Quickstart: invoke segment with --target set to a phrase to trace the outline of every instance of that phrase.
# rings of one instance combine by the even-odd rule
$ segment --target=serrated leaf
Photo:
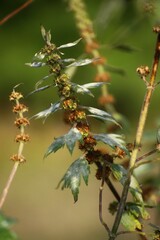
[[[46,66],[47,64],[43,62],[33,62],[31,63],[26,63],[24,64],[31,67],[35,67],[36,68]]]
[[[73,128],[68,132],[69,133],[65,135],[65,142],[68,149],[71,154],[73,153],[73,150],[75,146],[76,141],[80,140],[82,137],[81,133],[79,132],[77,128]]]
[[[88,59],[78,60],[71,64],[65,67],[68,67],[66,68],[71,67],[77,67],[87,65],[93,62],[97,61],[98,60],[94,58],[95,59]]]
[[[80,158],[73,162],[63,177],[60,181],[58,185],[59,187],[62,183],[62,190],[65,188],[70,188],[72,192],[75,203],[78,199],[79,189],[81,181],[81,176],[82,176],[86,185],[88,184],[88,179],[90,171],[90,168],[88,163],[84,157],[80,157]]]
[[[118,147],[125,151],[127,155],[128,154],[129,156],[129,153],[125,146],[124,145],[124,140],[123,140],[121,135],[115,134],[94,134],[94,138],[98,141],[100,141],[108,145],[112,148],[115,149],[117,147]]]
[[[38,113],[31,117],[37,119],[41,118],[45,118],[44,121],[45,121],[47,117],[51,114],[56,112],[56,111],[61,109],[60,106],[60,102],[55,102],[57,103],[51,104],[50,108],[47,109]]]
[[[139,230],[143,229],[142,228],[142,226],[138,219],[133,215],[129,212],[125,211],[122,216],[121,222],[126,229],[126,230],[130,231],[134,231],[138,229]]]
[[[72,47],[78,44],[81,40],[81,38],[73,42],[62,45],[56,48],[59,49]]]
[[[60,137],[55,139],[54,141],[49,147],[46,152],[44,156],[44,158],[46,157],[53,152],[55,152],[59,149],[63,147],[64,147],[65,143],[70,153],[72,154],[73,151],[75,146],[76,141],[80,140],[82,137],[81,133],[75,128],[71,128],[69,132],[66,134]]]
[[[145,209],[143,205],[141,207],[140,203],[138,206],[136,203],[132,202],[128,202],[127,204],[126,202],[126,209],[128,209],[131,213],[133,215],[138,218],[141,217],[141,218],[146,220],[149,219],[150,215],[149,217],[149,214]]]
[[[65,143],[65,138],[66,137],[62,136],[58,138],[55,138],[54,142],[49,146],[44,156],[44,158],[45,158],[53,152],[55,153],[57,150],[63,147],[64,147]]]

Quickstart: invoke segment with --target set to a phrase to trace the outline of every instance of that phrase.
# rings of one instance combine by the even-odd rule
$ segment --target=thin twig
[[[21,162],[15,162],[9,177],[5,187],[3,190],[0,200],[0,209],[1,209],[4,203],[8,193],[10,187],[15,175],[17,170],[20,163]]]
[[[27,1],[18,8],[14,10],[14,11],[10,13],[1,20],[0,21],[0,25],[2,25],[6,22],[11,18],[21,11],[25,8],[30,4],[34,1],[33,0],[29,0]]]
[[[103,194],[103,189],[105,181],[106,165],[104,162],[103,167],[102,178],[101,185],[99,191],[99,218],[101,223],[105,228],[107,230],[108,234],[110,234],[110,230],[107,224],[104,222],[102,214],[103,210],[102,208]]]
[[[146,120],[150,103],[151,98],[154,88],[155,80],[158,68],[159,59],[160,55],[160,33],[158,33],[156,46],[155,51],[154,59],[150,80],[148,86],[146,90],[146,94],[144,98],[143,105],[141,111],[135,139],[135,144],[130,161],[130,163],[129,170],[133,168],[136,162],[137,156],[139,149],[140,144],[141,146],[141,141]],[[119,226],[122,216],[125,206],[126,201],[128,194],[130,184],[131,172],[130,170],[128,174],[126,181],[123,188],[121,200],[118,209],[113,226],[109,240],[114,240],[116,237]]]

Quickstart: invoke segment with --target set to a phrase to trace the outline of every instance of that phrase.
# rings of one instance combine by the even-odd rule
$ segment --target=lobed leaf
[[[75,203],[78,199],[79,189],[81,181],[81,176],[82,176],[84,181],[87,186],[88,184],[88,179],[90,172],[90,168],[88,163],[84,157],[80,157],[80,158],[73,162],[63,177],[60,181],[58,185],[59,187],[61,183],[62,185],[62,190],[65,188],[70,188],[73,195],[74,201]]]
[[[142,226],[139,220],[133,215],[129,212],[127,211],[125,211],[122,216],[121,222],[125,228],[129,231],[134,231],[143,229],[142,228]]]
[[[55,152],[59,149],[63,147],[64,147],[65,143],[70,153],[72,154],[75,146],[76,141],[80,140],[82,137],[82,136],[78,129],[74,127],[72,128],[71,128],[69,132],[66,134],[60,137],[55,139],[54,141],[49,147],[46,152],[44,156],[44,158],[46,157],[53,152]]]
[[[37,115],[35,115],[31,117],[37,119],[41,118],[45,118],[44,121],[45,121],[48,116],[53,113],[56,112],[56,111],[61,109],[60,106],[60,102],[55,102],[57,103],[51,104],[50,108],[47,109],[36,114]]]
[[[98,141],[100,141],[108,145],[112,148],[115,149],[117,147],[118,147],[125,151],[127,155],[128,154],[129,156],[129,153],[127,149],[124,145],[124,140],[123,140],[121,135],[115,134],[94,134],[94,138]]]
[[[59,49],[72,47],[78,44],[81,40],[81,38],[73,42],[62,45],[56,48]]]

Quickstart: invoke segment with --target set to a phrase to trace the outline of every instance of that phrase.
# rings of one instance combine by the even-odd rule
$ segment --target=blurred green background
[[[89,239],[106,239],[106,233],[98,218],[98,193],[100,184],[94,177],[96,168],[92,167],[92,173],[89,180],[89,186],[86,187],[82,184],[78,203],[74,204],[70,191],[55,190],[57,184],[72,161],[76,159],[80,153],[75,151],[72,158],[64,148],[43,162],[43,154],[53,139],[67,132],[68,128],[63,122],[60,114],[56,114],[43,125],[41,121],[32,121],[29,130],[32,141],[26,145],[24,152],[27,162],[20,167],[11,188],[3,209],[6,214],[17,219],[17,223],[14,228],[21,240],[38,240]],[[160,5],[159,1],[131,0],[86,0],[85,2],[95,30],[98,41],[102,44],[101,54],[107,58],[108,64],[125,70],[125,75],[110,73],[112,80],[108,90],[116,97],[115,106],[128,120],[134,134],[145,90],[145,86],[136,73],[136,68],[142,65],[152,66],[156,38],[156,34],[152,32],[152,27],[159,22],[159,13]],[[44,24],[45,28],[51,30],[53,40],[57,46],[76,40],[80,37],[76,25],[73,14],[68,7],[68,1],[54,0],[35,0],[33,3],[5,23],[0,28],[0,47],[1,63],[0,67],[1,87],[0,101],[1,127],[1,157],[0,180],[0,189],[2,190],[12,166],[12,162],[7,159],[18,150],[13,138],[17,133],[13,125],[14,117],[11,111],[12,107],[8,99],[13,87],[17,84],[23,83],[19,88],[25,96],[34,89],[35,83],[48,72],[44,69],[35,69],[25,66],[25,62],[30,62],[34,54],[44,45],[40,32],[40,25]],[[26,98],[25,102],[29,107],[29,117],[46,108],[58,98],[56,92],[50,90]],[[159,116],[159,89],[157,88],[153,97],[147,124],[147,131],[151,128],[155,135]],[[95,70],[91,65],[78,69],[73,81],[80,83],[92,82],[95,75]],[[26,1],[0,0],[0,20]],[[66,57],[78,58],[84,51],[84,44],[82,40],[77,46],[64,51]],[[113,218],[108,214],[107,205],[113,198],[106,187],[104,194],[104,211],[105,219],[111,224]],[[126,44],[136,49],[137,51],[125,52],[112,47],[118,44]],[[143,12],[147,2],[155,5],[154,13]],[[82,98],[84,104],[97,106],[97,102],[90,97]],[[100,94],[100,90],[94,91],[97,98]],[[123,235],[118,239],[124,239]]]

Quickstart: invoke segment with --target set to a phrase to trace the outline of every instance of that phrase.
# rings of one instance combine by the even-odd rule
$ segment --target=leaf
[[[35,115],[31,117],[37,119],[41,118],[45,118],[44,121],[45,121],[48,116],[53,113],[56,112],[56,111],[61,109],[60,106],[60,102],[55,102],[57,103],[51,104],[50,108],[47,109],[36,114],[37,115]]]
[[[93,97],[94,97],[94,96],[89,89],[95,88],[101,86],[101,85],[106,83],[102,82],[99,82],[97,83],[90,83],[82,85],[77,84],[75,83],[71,83],[72,87],[72,89],[78,93],[87,94]]]
[[[76,83],[71,83],[72,88],[75,92],[85,94],[87,94],[93,97],[95,96],[91,93],[91,91],[86,88],[82,85],[74,84]]]
[[[49,45],[51,44],[51,34],[49,30],[48,33],[42,25],[41,26],[41,33],[43,38],[45,42]]]
[[[69,58],[67,59],[60,59],[59,61],[66,63],[73,62],[76,60],[73,58]]]
[[[73,162],[63,177],[60,181],[58,185],[58,188],[62,183],[62,190],[65,188],[70,188],[72,192],[74,200],[75,203],[78,199],[79,189],[81,182],[81,176],[82,176],[84,181],[87,186],[88,184],[88,179],[90,171],[90,168],[88,163],[84,157],[80,157],[80,158]]]
[[[82,136],[80,132],[77,128],[73,128],[68,132],[69,133],[65,135],[65,142],[68,149],[71,154],[73,153],[73,150],[75,146],[76,141],[81,139],[82,137]]]
[[[43,60],[44,59],[46,55],[40,51],[40,52],[35,53],[33,60]]]
[[[36,67],[34,68],[46,66],[47,64],[43,62],[34,62],[30,63],[25,63],[25,65],[32,67]]]
[[[44,158],[46,157],[53,152],[55,152],[59,149],[63,147],[64,147],[65,143],[70,153],[72,154],[73,151],[75,146],[76,141],[80,140],[82,137],[82,136],[78,129],[76,128],[71,128],[69,132],[66,134],[60,137],[55,139],[54,141],[49,147],[46,152],[44,156]]]
[[[114,66],[109,65],[105,65],[105,69],[108,71],[119,74],[123,76],[126,74],[125,70],[121,68],[118,68]]]
[[[129,212],[125,211],[122,216],[121,222],[125,228],[129,231],[141,230],[142,229],[142,225],[141,224],[136,217]]]
[[[66,66],[67,68],[70,67],[75,67],[87,65],[93,62],[97,61],[97,59],[95,58],[93,59],[88,59],[78,60],[73,63],[69,64],[71,65]]]
[[[94,134],[94,138],[98,141],[100,141],[108,145],[112,148],[115,149],[117,147],[118,147],[125,151],[127,155],[128,154],[129,156],[129,153],[127,149],[124,145],[124,140],[123,140],[121,135],[115,134]]]
[[[102,110],[95,108],[91,107],[81,106],[81,108],[85,109],[94,115],[90,115],[94,117],[95,117],[104,121],[109,121],[113,122],[117,125],[120,126],[118,122],[108,113]]]
[[[130,45],[124,44],[115,44],[117,45],[113,45],[112,48],[114,48],[118,50],[128,52],[138,51],[141,50],[136,47]]]
[[[149,217],[149,214],[145,209],[143,205],[141,207],[140,203],[138,206],[136,203],[132,202],[128,202],[127,204],[126,202],[126,209],[128,209],[132,214],[133,215],[138,218],[140,217],[146,220],[149,219],[150,215]]]
[[[36,84],[35,87],[37,89],[39,85],[40,85],[47,79],[53,75],[53,73],[52,73],[48,75],[39,80]]]
[[[157,131],[157,144],[160,144],[160,127]]]
[[[47,85],[40,88],[38,88],[28,94],[27,97],[33,94],[38,92],[43,91],[53,86],[53,84],[49,85]]]
[[[73,42],[62,45],[56,48],[59,49],[72,47],[76,45],[80,42],[82,38],[79,39]]]
[[[5,240],[18,240],[17,236],[16,235],[10,228],[10,226],[16,221],[12,219],[5,216],[1,213],[0,214],[0,239]]]
[[[135,202],[129,209],[132,213],[133,214],[134,212],[135,216],[141,215],[141,218],[145,219],[145,220],[149,218],[149,214],[146,210],[144,206],[143,198],[142,195],[142,191],[140,187],[138,182],[134,176],[132,174],[131,179],[131,181],[129,190],[131,193],[133,197]],[[109,166],[115,178],[124,186],[125,182],[127,179],[127,170],[122,166],[118,164],[110,164],[110,166]],[[138,203],[139,205],[136,204]]]

